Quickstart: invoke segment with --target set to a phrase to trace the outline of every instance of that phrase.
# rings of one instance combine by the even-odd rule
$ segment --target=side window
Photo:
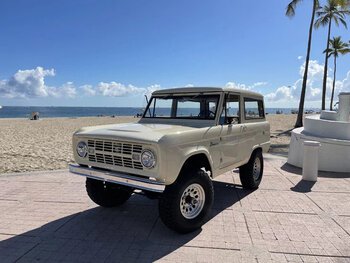
[[[223,124],[236,124],[240,123],[240,97],[237,95],[229,94],[226,98],[223,111],[220,119],[220,123]]]
[[[200,115],[200,101],[181,100],[178,100],[177,110],[176,117],[196,117]]]
[[[257,119],[264,118],[265,116],[264,112],[263,101],[261,100],[249,98],[244,98],[245,117],[245,119]]]

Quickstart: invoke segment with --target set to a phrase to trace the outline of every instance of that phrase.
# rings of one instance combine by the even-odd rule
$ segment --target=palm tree
[[[339,27],[339,22],[344,25],[345,29],[347,26],[345,19],[346,15],[350,14],[349,10],[347,8],[349,2],[344,0],[327,0],[327,4],[323,7],[317,13],[318,18],[315,23],[315,27],[318,28],[321,26],[328,26],[327,45],[325,55],[325,59],[323,79],[322,100],[322,110],[326,109],[325,108],[326,92],[327,81],[328,63],[328,53],[330,41],[330,37],[332,25],[332,20]]]
[[[311,19],[309,28],[308,39],[307,52],[305,64],[305,69],[304,73],[303,78],[301,93],[299,104],[299,107],[297,119],[295,124],[295,128],[304,126],[303,125],[303,118],[304,106],[306,90],[307,81],[309,64],[311,50],[312,36],[314,22],[316,10],[318,10],[319,6],[319,1],[317,0],[313,0],[313,3]],[[286,9],[286,14],[287,16],[292,17],[295,15],[295,11],[296,7],[302,0],[292,0],[288,5]]]
[[[350,52],[350,46],[349,44],[342,41],[340,36],[338,37],[333,37],[333,39],[331,39],[329,45],[330,45],[329,49],[324,51],[324,53],[328,54],[328,57],[334,56],[334,71],[333,84],[331,96],[330,106],[330,110],[332,110],[333,106],[333,101],[335,88],[336,76],[336,69],[337,58],[339,54],[344,55]]]

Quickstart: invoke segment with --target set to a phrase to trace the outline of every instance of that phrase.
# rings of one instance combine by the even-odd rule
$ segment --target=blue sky
[[[171,1],[153,0],[101,1],[94,0],[74,1],[5,0],[0,2],[0,105],[89,106],[143,106],[143,94],[156,89],[190,85],[199,86],[230,86],[251,89],[267,95],[267,107],[295,107],[298,103],[301,70],[306,51],[307,33],[312,1],[304,1],[298,6],[296,15],[292,20],[284,16],[285,8],[289,1],[273,0],[269,1],[221,0],[183,0]],[[322,28],[315,31],[312,51],[313,69],[307,106],[319,107],[319,92],[326,40],[326,31]],[[350,55],[339,58],[337,92],[350,89]],[[342,28],[334,28],[332,35],[341,35],[345,40],[350,40],[349,32]]]

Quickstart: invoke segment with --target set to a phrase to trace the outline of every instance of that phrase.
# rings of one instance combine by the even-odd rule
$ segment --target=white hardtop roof
[[[165,89],[158,90],[152,93],[152,95],[158,95],[173,94],[182,93],[180,94],[187,93],[200,93],[219,92],[228,92],[239,93],[247,95],[262,97],[263,97],[261,94],[251,91],[240,89],[231,88],[225,87],[185,87],[181,88]]]

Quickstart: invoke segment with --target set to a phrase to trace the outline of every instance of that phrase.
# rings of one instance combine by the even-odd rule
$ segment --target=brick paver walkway
[[[215,181],[215,201],[211,219],[197,232],[185,235],[180,235],[167,229],[159,219],[157,201],[138,195],[133,195],[125,205],[111,209],[100,208],[90,201],[85,192],[84,178],[70,174],[66,171],[42,172],[0,176],[0,262],[150,262],[154,261],[169,262],[350,262],[350,174],[338,175],[323,173],[316,184],[301,181],[300,170],[285,165],[286,159],[269,155],[265,155],[265,171],[263,181],[259,189],[254,192],[241,189],[237,171],[224,174]]]

